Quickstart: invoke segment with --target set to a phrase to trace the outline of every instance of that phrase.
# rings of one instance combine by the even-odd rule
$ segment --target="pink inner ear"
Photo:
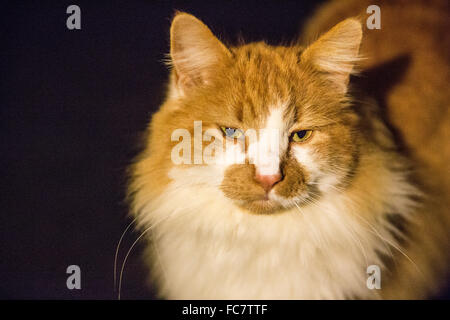
[[[192,86],[193,85],[192,82],[189,77],[186,76],[177,72],[176,73],[176,83],[177,87],[181,89],[184,88],[188,88]]]
[[[359,53],[359,49],[362,37],[361,23],[357,19],[350,18],[340,23],[335,26],[302,52],[302,60],[307,61],[321,71],[328,73],[328,77],[336,86],[339,91],[346,93],[350,74],[354,73],[355,64],[360,60]]]
[[[172,65],[174,66],[176,73],[175,83],[178,89],[182,92],[189,88],[207,83],[211,75],[215,72],[215,68],[221,64],[232,55],[229,51],[213,34],[206,25],[193,16],[185,13],[180,13],[173,19],[171,30],[171,51]]]
[[[202,84],[206,84],[208,82],[206,77],[206,73],[202,72],[198,77],[193,77],[188,74],[185,74],[181,73],[175,71],[175,82],[178,89],[182,91]]]

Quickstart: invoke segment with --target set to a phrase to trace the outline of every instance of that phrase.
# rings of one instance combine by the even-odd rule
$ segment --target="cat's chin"
[[[286,199],[282,197],[276,196],[273,194],[268,197],[263,197],[256,199],[246,201],[238,200],[233,202],[239,207],[252,214],[281,214],[284,212],[289,211],[293,208],[298,207],[302,207],[311,203],[311,198],[306,194],[302,197],[297,196],[295,199]]]
[[[242,202],[238,203],[238,206],[244,209],[250,213],[253,214],[272,214],[281,213],[286,209],[277,201],[266,199],[259,199],[261,200],[257,200]]]

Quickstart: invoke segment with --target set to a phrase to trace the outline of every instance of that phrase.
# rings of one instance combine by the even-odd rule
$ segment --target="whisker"
[[[151,230],[162,222],[165,221],[174,216],[177,211],[174,211],[173,213],[161,219],[144,230],[139,236],[133,243],[130,248],[127,252],[123,261],[119,278],[118,295],[118,300],[122,299],[121,298],[121,293],[123,274],[126,263],[130,254],[132,250],[138,242],[147,232]]]
[[[315,229],[312,228],[314,227],[310,224],[305,212],[304,213],[295,201],[293,203],[297,208],[300,213],[304,218],[305,222],[309,227],[311,230],[315,230],[314,231],[311,236],[315,238],[318,243],[319,241],[319,239],[317,238],[315,234],[316,234]]]
[[[380,239],[384,241],[390,245],[403,255],[415,268],[417,272],[423,276],[423,274],[422,272],[415,262],[401,249],[395,244],[391,241],[383,237],[367,220],[362,217],[358,215],[357,216],[359,217],[369,225],[369,226],[373,231]]]
[[[350,223],[346,223],[344,219],[341,219],[341,223],[349,230],[349,234],[354,242],[360,247],[360,249],[362,252],[366,265],[367,268],[368,266],[368,260],[366,252],[362,243],[356,232],[353,228]]]
[[[368,265],[368,259],[367,254],[361,241],[356,232],[353,228],[349,223],[344,223],[343,219],[339,220],[342,222],[344,227],[349,231],[349,234],[352,240],[356,243],[359,248],[360,249],[365,261],[367,267]],[[319,207],[317,203],[320,196],[314,192],[310,192],[310,196],[311,195],[310,199],[305,199],[305,202],[312,205],[316,207]],[[337,187],[336,190],[340,190]],[[318,184],[320,183],[316,183],[314,184]],[[298,207],[297,203],[296,206]]]
[[[155,226],[153,225],[152,225],[142,232],[140,236],[136,239],[128,251],[125,257],[122,265],[119,279],[118,296],[118,300],[122,299],[121,298],[121,292],[123,273],[124,269],[129,255],[134,247],[141,238],[149,231]]]
[[[361,216],[355,213],[358,217],[364,221],[372,230],[373,231],[369,230],[372,234],[374,234],[380,238],[382,240],[383,244],[387,249],[391,258],[395,265],[397,265],[397,263],[395,259],[394,260],[394,256],[388,242],[382,237],[379,234],[379,233],[373,225],[368,221]]]
[[[381,239],[385,241],[393,247],[398,251],[405,257],[407,258],[407,260],[411,262],[415,268],[417,272],[419,272],[423,277],[423,273],[422,272],[415,262],[401,249],[391,241],[385,238],[383,238],[379,233],[378,235],[380,238]]]
[[[298,204],[294,201],[293,202],[295,206],[296,206],[298,210],[302,215],[303,216],[305,221],[308,225],[311,230],[313,230],[312,236],[314,237],[317,242],[322,244],[323,242],[319,237],[320,233],[318,233],[316,227],[312,224],[314,223],[310,223],[309,218],[310,217],[306,217],[307,215],[307,213],[302,210]],[[303,200],[307,202],[309,203],[311,203],[313,202],[308,199]]]
[[[119,249],[123,239],[125,235],[130,228],[136,221],[137,218],[134,218],[128,225],[124,231],[123,232],[116,246],[115,256],[114,261],[114,292],[116,291],[117,281],[117,261]]]
[[[155,252],[158,258],[157,260],[161,269],[163,276],[167,284],[168,280],[169,282],[169,277],[168,277],[165,269],[162,262],[161,256],[159,252],[159,250],[156,244],[156,241],[153,241],[153,246],[155,250]]]

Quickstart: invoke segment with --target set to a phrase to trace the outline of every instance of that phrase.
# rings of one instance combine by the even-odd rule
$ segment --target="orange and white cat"
[[[171,61],[172,69],[167,98],[150,122],[147,146],[133,165],[129,191],[132,211],[149,241],[146,255],[153,281],[157,283],[160,297],[172,299],[321,299],[422,297],[438,287],[436,272],[444,270],[444,252],[448,242],[448,218],[442,207],[431,200],[421,184],[411,182],[417,177],[415,164],[400,151],[374,96],[353,89],[350,78],[359,60],[363,29],[360,20],[353,18],[343,20],[309,45],[271,46],[261,42],[232,47],[221,43],[201,21],[187,13],[177,13],[171,25]],[[181,129],[195,137],[195,124],[201,121],[200,141],[189,145],[188,159],[211,143],[224,148],[213,163],[189,161],[177,165],[173,160],[173,150],[181,142],[172,138],[175,131]],[[381,289],[369,289],[367,283],[367,266],[377,265],[381,271]],[[435,215],[437,221],[426,231],[413,228]],[[275,149],[271,147],[264,130],[277,131]],[[231,154],[237,155],[241,162],[228,161]],[[252,130],[257,133],[252,140],[245,133]],[[416,232],[429,233],[415,240]],[[419,247],[430,252],[416,253]],[[416,248],[410,253],[411,243]]]

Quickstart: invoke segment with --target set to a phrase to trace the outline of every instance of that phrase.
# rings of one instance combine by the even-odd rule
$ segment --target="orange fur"
[[[450,116],[448,84],[450,80],[450,68],[449,3],[445,0],[416,0],[410,1],[362,0],[338,1],[326,2],[306,23],[302,37],[303,41],[309,41],[343,19],[354,16],[367,17],[366,8],[370,5],[378,5],[381,9],[381,30],[369,30],[365,27],[361,49],[361,53],[366,59],[360,62],[364,79],[355,81],[365,81],[364,89],[376,97],[385,108],[386,120],[391,124],[406,152],[414,161],[414,171],[417,179],[427,192],[429,199],[423,206],[410,232],[411,239],[406,248],[409,256],[421,266],[424,274],[418,275],[407,259],[402,259],[393,278],[399,279],[396,283],[383,290],[386,298],[423,298],[437,293],[446,280],[445,275],[448,271],[448,254],[450,247],[450,212],[450,161]],[[394,78],[393,83],[386,87],[386,82],[391,82]]]
[[[428,126],[420,132],[430,135],[430,144],[423,148],[414,138],[420,130],[419,120],[430,112],[425,105],[445,119],[442,96],[417,93],[407,97],[404,92],[411,93],[410,87],[419,86],[423,83],[411,76],[405,77],[387,99],[388,111],[394,114],[404,110],[410,122],[400,121],[398,115],[389,118],[395,128],[409,135],[405,142],[417,163],[414,173],[428,193],[415,215],[410,212],[418,194],[406,171],[411,166],[399,151],[376,103],[377,98],[351,77],[359,58],[358,53],[362,36],[361,24],[355,18],[346,19],[348,11],[358,15],[358,9],[335,2],[324,8],[306,29],[306,39],[327,29],[329,20],[344,20],[309,46],[270,46],[262,42],[227,48],[196,17],[183,13],[176,14],[171,27],[171,47],[172,69],[167,100],[153,117],[149,129],[147,146],[131,170],[132,176],[129,189],[132,209],[143,228],[159,222],[173,214],[199,202],[198,214],[183,222],[164,223],[161,228],[155,230],[156,245],[163,249],[161,260],[174,264],[183,241],[194,242],[188,249],[202,257],[211,253],[202,240],[197,245],[194,240],[210,234],[212,242],[222,238],[231,217],[219,217],[216,225],[209,222],[217,213],[209,212],[203,194],[196,193],[196,198],[169,200],[180,203],[180,208],[172,209],[165,199],[178,189],[182,195],[189,188],[217,195],[218,199],[209,199],[213,211],[215,201],[222,203],[242,220],[254,221],[244,215],[263,214],[280,217],[272,221],[284,230],[284,219],[301,219],[295,209],[316,211],[314,205],[324,199],[347,210],[341,220],[349,219],[364,231],[360,218],[391,238],[385,226],[389,217],[411,220],[390,227],[408,228],[406,233],[412,240],[402,243],[408,252],[408,259],[398,252],[383,267],[392,271],[380,295],[386,298],[421,297],[438,287],[436,269],[443,270],[448,240],[448,217],[445,206],[449,202],[442,190],[448,190],[448,171],[444,175],[436,165],[449,166],[443,160],[449,150],[441,144],[446,129],[439,127],[440,136],[432,136]],[[171,150],[178,142],[171,141],[171,133],[180,127],[194,133],[194,121],[202,120],[203,132],[207,129],[218,130],[222,127],[259,130],[268,126],[280,126],[282,148],[278,166],[283,179],[276,183],[268,196],[254,176],[259,164],[250,163],[248,154],[245,163],[227,166],[219,179],[211,174],[212,166],[201,164],[175,165],[171,159]],[[214,278],[213,266],[221,260],[220,251],[204,262],[207,273],[194,282],[193,297],[228,297],[235,292],[203,287]],[[176,266],[171,266],[175,280],[164,280],[154,261],[160,258],[151,250],[153,268],[158,275],[162,295],[166,297],[187,297],[182,284],[192,279],[180,276]],[[365,284],[357,284],[355,289],[340,288],[338,293],[325,292],[317,297],[373,297],[373,293],[360,291]],[[379,243],[372,239],[374,234],[365,234],[361,246],[373,254],[372,259],[378,261]],[[424,66],[419,58],[415,68],[434,79],[438,88],[449,74],[436,76]],[[232,243],[217,243],[239,256],[241,248],[237,240],[239,232],[231,231]],[[294,131],[313,130],[311,138],[304,142],[294,142],[288,139]],[[279,294],[283,297],[304,297],[297,288]],[[364,37],[362,48],[364,55],[369,56],[371,36]],[[361,62],[363,72],[377,65],[372,58]],[[319,252],[323,242],[311,239],[311,245]],[[258,266],[258,273],[276,260],[271,259]],[[203,141],[200,146],[192,146],[191,155],[208,144]],[[279,236],[299,237],[294,229]],[[366,271],[360,268],[348,277],[361,276]],[[252,146],[248,141],[235,147],[239,150]],[[226,146],[227,137],[216,137],[218,143]],[[410,265],[410,258],[418,264],[422,274]],[[441,147],[442,155],[433,155],[433,148]],[[342,253],[342,263],[354,264]],[[167,242],[165,233],[172,234],[174,240]],[[376,38],[378,47],[385,46],[380,38]],[[421,104],[417,116],[412,107]],[[405,212],[385,212],[391,208]],[[299,223],[304,228],[306,221],[292,220]],[[411,67],[412,76],[420,72]],[[244,269],[236,277],[251,271]],[[259,232],[252,239],[265,236]],[[383,28],[389,25],[386,17]],[[392,54],[382,51],[390,59]],[[362,259],[359,252],[355,261]],[[313,283],[305,290],[315,288]],[[391,263],[396,260],[397,270]],[[280,287],[291,285],[288,281]],[[261,292],[261,297],[271,297]],[[327,201],[323,208],[330,208]],[[243,221],[242,229],[248,228]],[[241,291],[243,297],[250,298]]]

